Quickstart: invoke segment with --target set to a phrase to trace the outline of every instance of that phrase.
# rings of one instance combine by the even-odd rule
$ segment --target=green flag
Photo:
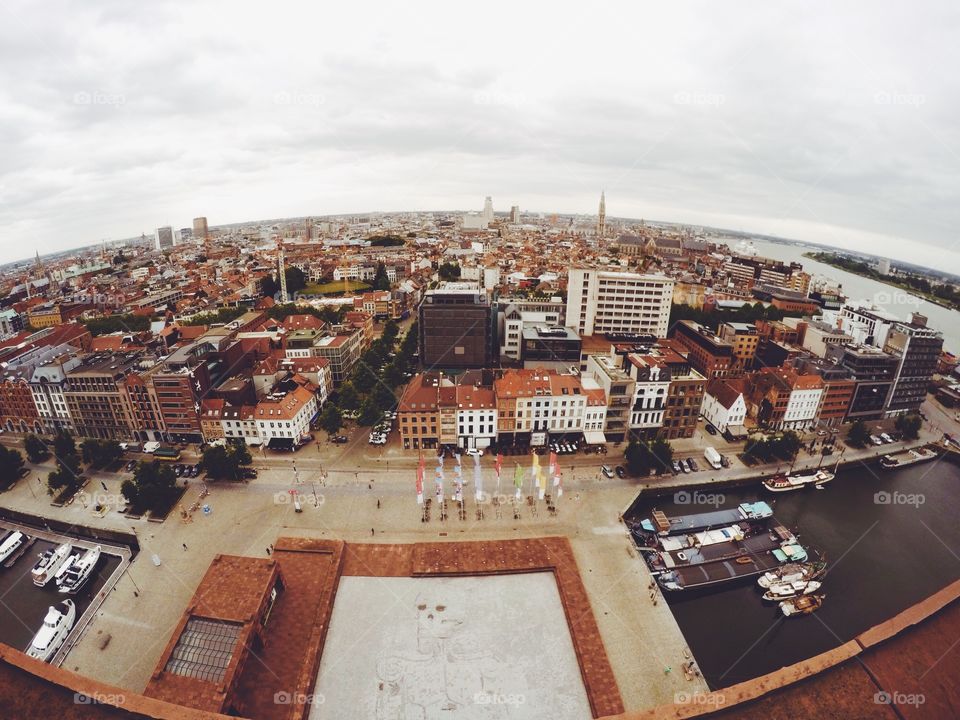
[[[519,489],[522,488],[524,473],[523,469],[518,463],[515,468],[514,479],[515,486]]]

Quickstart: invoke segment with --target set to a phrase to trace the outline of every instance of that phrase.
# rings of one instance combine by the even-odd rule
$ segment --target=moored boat
[[[762,596],[765,601],[777,602],[794,598],[803,595],[807,595],[815,592],[822,586],[821,582],[813,580],[809,581],[798,580],[786,583],[774,583]]]
[[[924,448],[914,449],[897,453],[889,454],[882,457],[879,462],[882,469],[887,470],[892,470],[935,459],[939,455],[933,450],[924,446]]]
[[[62,646],[74,625],[76,614],[76,609],[72,600],[66,600],[55,605],[49,607],[42,626],[33,639],[26,653],[31,657],[46,662],[50,660]]]
[[[50,549],[40,554],[39,559],[31,571],[32,578],[35,585],[42,587],[55,578],[69,560],[72,547],[69,543],[64,543],[54,548]]]
[[[794,617],[813,613],[821,607],[825,598],[825,594],[810,594],[808,595],[802,595],[780,602],[779,608],[785,617]]]
[[[809,563],[788,563],[765,573],[756,581],[762,589],[768,589],[771,585],[776,583],[813,580],[821,577],[826,570],[826,563],[821,561]]]
[[[93,548],[87,550],[83,555],[75,556],[62,575],[58,575],[57,580],[58,592],[63,593],[76,594],[82,588],[92,575],[101,555],[101,546],[97,545]]]
[[[6,562],[11,556],[27,542],[28,537],[19,531],[12,531],[0,543],[0,563]]]
[[[771,492],[786,492],[801,489],[808,486],[821,487],[834,479],[836,473],[822,468],[812,472],[790,474],[782,473],[772,476],[762,481],[763,486]]]
[[[764,520],[772,517],[773,511],[770,505],[763,501],[741,503],[737,507],[703,513],[669,517],[661,510],[653,510],[650,518],[646,518],[633,527],[634,533],[664,536],[684,534],[706,529],[727,526],[746,521]]]

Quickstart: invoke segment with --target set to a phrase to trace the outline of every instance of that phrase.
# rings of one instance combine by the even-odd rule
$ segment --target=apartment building
[[[79,436],[103,439],[125,440],[133,437],[136,430],[123,387],[124,380],[129,373],[138,373],[144,354],[138,351],[120,353],[104,352],[85,356],[79,365],[68,372],[63,392],[69,413]]]
[[[398,425],[404,449],[419,449],[436,448],[439,441],[439,392],[440,375],[436,373],[422,373],[414,376],[404,389],[398,404]]]
[[[606,440],[610,442],[621,442],[626,439],[629,431],[635,390],[635,380],[622,367],[612,348],[609,355],[592,354],[588,356],[585,376],[592,378],[602,390],[607,400],[607,406],[603,431]]]
[[[647,334],[662,338],[667,335],[673,292],[674,280],[661,275],[646,275],[573,267],[568,272],[566,319],[565,325],[573,329],[580,335],[616,333]]]
[[[855,387],[849,406],[845,421],[881,419],[884,415],[887,399],[895,382],[897,370],[900,364],[899,358],[873,346],[863,345],[852,345],[842,346],[836,345],[828,348],[826,360],[836,363],[847,370],[855,382]]]
[[[624,358],[624,368],[635,381],[633,398],[631,407],[629,427],[631,437],[642,439],[654,439],[661,430],[666,409],[671,377],[669,365],[661,364],[657,355],[631,353]]]
[[[73,424],[64,395],[67,374],[81,363],[81,359],[78,353],[68,353],[59,358],[38,366],[34,370],[30,379],[30,387],[37,413],[45,433],[54,434],[60,431],[74,431]]]
[[[565,319],[565,306],[561,297],[533,299],[518,296],[500,298],[494,307],[500,357],[516,361],[521,361],[522,337],[525,326],[536,324],[551,326],[562,325]]]
[[[884,351],[899,358],[894,385],[887,399],[886,410],[887,415],[896,415],[918,410],[926,398],[932,377],[936,373],[943,346],[943,337],[940,332],[926,327],[926,318],[918,314],[912,314],[910,323],[895,323],[888,333],[883,347]]]
[[[753,368],[760,339],[759,333],[755,325],[748,323],[726,322],[719,325],[718,334],[719,338],[732,344],[736,370],[742,372]]]
[[[688,353],[687,359],[692,367],[707,379],[738,376],[742,374],[743,368],[734,354],[734,344],[716,335],[712,331],[698,323],[688,320],[679,320],[670,331],[670,337],[682,345]]]
[[[309,435],[311,420],[317,415],[319,408],[311,384],[294,387],[288,391],[280,390],[267,396],[255,405],[254,414],[258,437],[268,448],[292,450],[302,443]]]

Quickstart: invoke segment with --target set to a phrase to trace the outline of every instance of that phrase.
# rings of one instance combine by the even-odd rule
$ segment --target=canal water
[[[945,459],[890,472],[858,466],[840,471],[837,478],[823,491],[810,489],[774,495],[758,485],[714,491],[723,494],[722,508],[757,499],[775,500],[774,517],[794,531],[804,546],[823,554],[830,565],[821,591],[827,593],[823,607],[812,615],[790,619],[783,618],[777,605],[763,602],[755,579],[692,593],[663,593],[711,689],[718,689],[764,674],[836,647],[918,602],[960,578],[960,525],[956,521],[956,499],[960,485],[960,467]],[[675,505],[669,495],[657,501],[640,499],[628,514],[630,518],[647,517],[652,506],[674,515],[713,510],[713,506]],[[638,593],[639,602],[649,602],[642,588]]]
[[[0,567],[0,641],[24,652],[44,620],[48,607],[68,598],[75,602],[77,621],[120,563],[120,557],[102,553],[94,575],[76,596],[62,595],[57,592],[55,580],[40,588],[33,584],[30,572],[37,560],[37,556],[49,548],[55,547],[54,543],[39,539],[9,568]]]

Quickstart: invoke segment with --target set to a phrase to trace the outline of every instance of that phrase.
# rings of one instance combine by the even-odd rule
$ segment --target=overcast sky
[[[955,2],[822,4],[798,3],[550,3],[532,11],[520,3],[303,3],[182,2],[4,2],[0,4],[0,261],[136,234],[167,224],[186,228],[200,214],[214,224],[275,217],[382,210],[479,209],[488,193],[499,211],[517,203],[525,210],[595,213],[601,188],[606,188],[608,215],[708,224],[871,251],[960,273],[960,92],[960,15]]]

